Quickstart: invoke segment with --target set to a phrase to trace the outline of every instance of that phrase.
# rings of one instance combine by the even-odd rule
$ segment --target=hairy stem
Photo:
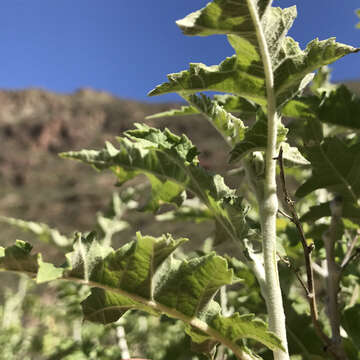
[[[255,29],[264,68],[266,85],[267,101],[268,132],[267,137],[267,144],[265,162],[265,171],[264,200],[260,206],[260,212],[263,237],[263,249],[267,291],[267,308],[269,316],[269,328],[280,338],[286,351],[274,351],[274,356],[275,360],[288,360],[289,356],[287,348],[287,342],[285,320],[285,315],[283,305],[277,264],[276,249],[276,218],[278,207],[278,201],[276,191],[276,162],[274,159],[276,155],[277,125],[279,120],[276,111],[276,101],[274,89],[274,81],[271,61],[265,37],[257,11],[255,2],[252,0],[247,0],[248,6]]]

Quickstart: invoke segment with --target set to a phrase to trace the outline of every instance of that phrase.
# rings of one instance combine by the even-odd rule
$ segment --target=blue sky
[[[166,81],[166,74],[187,69],[189,62],[202,62],[208,65],[218,64],[227,56],[231,56],[233,51],[223,36],[201,37],[185,37],[173,22],[206,5],[207,0],[140,0],[136,1],[114,0],[0,0],[0,88],[11,89],[21,89],[29,87],[37,87],[64,93],[68,93],[82,87],[91,87],[95,89],[107,91],[124,98],[152,101],[163,101],[177,99],[176,95],[151,98],[146,97],[147,92],[160,83]],[[276,0],[273,5],[284,7],[298,5],[298,17],[290,34],[304,47],[306,43],[316,37],[323,39],[336,35],[338,41],[360,47],[360,30],[355,29],[357,18],[353,11],[360,6],[359,0],[346,0],[342,1],[330,0]],[[333,80],[360,79],[360,54],[355,54],[340,60],[333,68]]]

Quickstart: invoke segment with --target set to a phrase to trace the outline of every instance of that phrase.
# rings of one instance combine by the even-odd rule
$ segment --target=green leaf
[[[224,317],[218,316],[214,319],[212,324],[223,333],[227,334],[230,340],[237,341],[244,337],[251,338],[260,342],[265,345],[270,349],[275,350],[278,348],[278,345],[274,346],[276,343],[276,336],[273,334],[266,331],[267,325],[260,319],[255,319],[253,314],[239,315],[237,312],[230,317],[226,318]]]
[[[357,15],[360,19],[360,9],[357,9],[356,12]],[[358,28],[360,28],[360,22],[355,26]]]
[[[289,143],[283,142],[280,145],[283,151],[283,158],[293,164],[304,165],[309,165],[310,163],[300,152],[297,147],[293,147],[288,144]]]
[[[342,315],[341,324],[344,328],[348,334],[354,345],[356,345],[359,350],[360,348],[360,320],[359,316],[360,312],[360,304],[357,304],[353,306],[346,309],[345,310]]]
[[[297,97],[288,102],[282,109],[282,115],[288,117],[296,119],[311,119],[313,120],[317,118],[317,110],[320,105],[320,101],[318,97],[313,95],[311,96],[305,96]]]
[[[307,158],[312,163],[312,174],[298,189],[296,193],[296,197],[303,197],[317,189],[325,188],[331,191],[342,195],[353,202],[356,202],[360,194],[360,182],[358,181],[360,177],[360,143],[347,142],[334,137],[332,138],[325,138],[323,142],[319,145],[310,146],[306,148]]]
[[[217,222],[224,230],[226,236],[235,240],[242,239],[248,230],[245,221],[246,208],[242,205],[242,199],[235,194],[235,190],[230,189],[225,183],[221,176],[211,174],[199,166],[196,149],[185,135],[177,136],[166,129],[162,131],[144,125],[136,124],[137,130],[126,131],[124,138],[118,138],[119,144],[119,149],[115,149],[112,145],[107,144],[106,148],[101,151],[84,150],[77,152],[62,153],[63,157],[76,159],[92,165],[101,170],[109,168],[115,173],[120,184],[140,174],[144,174],[149,178],[152,188],[150,199],[146,209],[156,210],[163,202],[172,203],[179,206],[185,198],[184,190],[190,191],[194,194],[209,208]]]
[[[39,254],[38,257],[38,270],[37,274],[36,281],[38,284],[55,280],[62,277],[64,270],[65,269],[57,267],[51,263],[43,262],[41,254]]]
[[[203,94],[200,96],[192,95],[184,97],[189,103],[192,107],[197,109],[201,113],[206,116],[209,121],[215,128],[224,138],[229,144],[234,145],[235,143],[243,140],[245,135],[246,127],[242,121],[227,111],[214,100],[212,100],[208,97]]]
[[[280,341],[274,334],[268,331],[265,323],[250,314],[241,315],[237,313],[227,318],[221,315],[220,305],[213,299],[219,288],[233,282],[233,270],[228,268],[227,260],[213,253],[208,255],[181,261],[173,258],[172,252],[187,239],[175,240],[169,235],[156,238],[137,234],[137,240],[127,244],[117,250],[100,249],[94,236],[91,232],[87,237],[81,238],[82,243],[87,245],[87,251],[83,251],[81,261],[70,261],[61,268],[41,262],[40,270],[37,261],[40,256],[30,254],[31,248],[29,244],[18,241],[14,247],[5,248],[5,256],[0,258],[0,270],[15,270],[45,281],[58,278],[74,282],[85,283],[91,287],[91,293],[82,303],[85,319],[106,324],[117,321],[127,310],[140,310],[158,315],[165,314],[172,318],[179,319],[187,324],[187,331],[194,341],[203,343],[206,339],[214,344],[221,342],[228,347],[241,359],[244,353],[237,341],[247,338],[253,339],[273,350],[282,349]],[[76,242],[74,252],[67,255],[67,259],[74,259],[74,254],[82,250]],[[83,269],[85,263],[93,265],[88,268],[88,279]],[[99,249],[99,255],[95,258],[91,249]],[[52,273],[43,274],[48,268]]]
[[[138,232],[136,241],[114,252],[110,253],[103,262],[99,263],[92,273],[90,280],[95,282],[99,282],[111,288],[120,288],[127,292],[132,293],[144,299],[151,300],[154,298],[155,285],[153,281],[154,274],[165,259],[180,245],[187,240],[185,239],[174,240],[169,236],[164,236],[159,239],[148,236],[142,236]],[[106,323],[115,321],[129,309],[137,306],[149,312],[153,312],[152,307],[147,308],[143,303],[119,294],[110,293],[106,292],[102,289],[93,289],[90,296],[82,303],[85,319],[98,322]]]
[[[91,232],[85,236],[80,233],[75,233],[75,240],[73,244],[73,251],[67,254],[66,255],[67,261],[67,265],[71,271],[71,276],[80,277],[85,279],[87,282],[91,273],[94,267],[98,260],[106,257],[112,250],[110,246],[101,245],[96,239],[96,232]]]
[[[255,30],[253,22],[252,24],[250,13],[244,1],[215,0],[202,9],[188,15],[184,18],[176,22],[185,35],[192,35],[205,36],[217,34],[236,34],[240,36],[245,36],[250,37],[249,32],[253,33]],[[264,15],[266,8],[270,5],[270,0],[256,0],[260,19]]]
[[[190,14],[182,20],[176,21],[178,25],[186,35],[193,35],[206,36],[216,34],[227,34],[229,42],[235,51],[235,55],[226,59],[218,65],[209,66],[199,63],[191,63],[189,69],[181,72],[168,75],[168,82],[158,86],[148,94],[152,96],[172,92],[177,92],[181,95],[188,95],[201,91],[213,91],[226,92],[243,97],[264,107],[267,102],[266,95],[264,70],[255,28],[247,3],[243,1],[221,0],[215,0],[202,9]],[[347,54],[358,51],[353,47],[337,43],[333,38],[322,41],[316,39],[309,43],[305,50],[301,50],[297,42],[286,36],[297,14],[295,6],[284,9],[269,7],[270,1],[257,1],[259,15],[265,36],[273,67],[277,103],[279,107],[304,89],[307,84],[313,79],[311,72],[322,66],[333,62]]]
[[[304,51],[301,50],[297,42],[290,38],[286,38],[282,51],[284,52],[281,65],[274,70],[276,95],[278,100],[278,104],[282,104],[291,97],[297,94],[299,89],[304,89],[308,82],[307,75],[322,66],[330,64],[348,54],[358,52],[358,49],[336,42],[334,37],[326,40],[320,41],[316,39],[310,42],[306,47]]]

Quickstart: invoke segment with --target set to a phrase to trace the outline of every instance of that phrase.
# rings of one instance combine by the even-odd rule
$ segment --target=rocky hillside
[[[19,217],[24,219],[45,222],[66,232],[77,230],[90,230],[97,211],[104,210],[114,188],[115,178],[109,173],[98,174],[89,167],[73,161],[61,159],[57,156],[58,152],[88,148],[100,149],[106,139],[115,142],[115,136],[132,127],[134,122],[142,122],[147,115],[179,106],[178,104],[150,104],[120,99],[104,92],[99,92],[88,89],[82,89],[70,95],[57,94],[37,89],[31,89],[22,91],[0,91],[0,215]],[[226,154],[218,151],[218,145],[221,140],[211,126],[203,126],[207,122],[200,117],[193,116],[185,118],[175,118],[160,120],[146,121],[149,125],[169,128],[178,134],[186,132],[202,153],[200,158],[203,165],[217,171],[224,168],[226,161]]]

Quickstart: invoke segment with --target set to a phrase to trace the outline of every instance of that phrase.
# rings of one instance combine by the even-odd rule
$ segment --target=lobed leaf
[[[192,95],[185,97],[185,98],[192,107],[197,109],[201,113],[206,116],[206,117],[210,122],[229,144],[234,145],[236,142],[243,141],[246,129],[247,128],[241,120],[230,113],[217,103],[217,101],[211,99],[202,93],[201,96]]]
[[[114,148],[111,144],[107,144],[105,149],[100,151],[86,150],[64,153],[60,156],[79,160],[92,165],[99,170],[110,169],[115,173],[120,184],[140,174],[147,175],[152,187],[149,203],[146,205],[146,209],[154,211],[163,203],[172,203],[179,206],[185,198],[185,190],[191,191],[209,208],[216,220],[218,226],[224,228],[224,234],[233,239],[242,239],[248,230],[245,221],[246,210],[242,204],[242,199],[235,194],[235,190],[230,189],[225,183],[221,176],[209,173],[199,165],[196,149],[185,135],[179,137],[166,129],[162,131],[145,125],[136,124],[137,129],[125,132],[125,137],[118,138],[119,149]]]
[[[312,80],[313,76],[308,75],[322,66],[330,64],[336,61],[347,54],[358,52],[360,50],[350,46],[336,42],[334,37],[326,40],[320,41],[316,39],[307,44],[305,51],[301,50],[297,42],[292,39],[287,37],[282,50],[284,52],[282,61],[280,66],[274,68],[275,89],[276,93],[277,101],[279,105],[283,104],[305,88],[306,85]]]
[[[201,91],[214,91],[232,93],[263,106],[267,104],[264,70],[254,24],[246,1],[240,0],[214,0],[202,9],[190,14],[182,20],[176,21],[178,25],[186,35],[193,35],[206,36],[216,34],[228,34],[228,40],[235,51],[235,55],[226,59],[218,65],[209,66],[199,63],[191,63],[189,70],[167,75],[169,82],[161,84],[149,93],[150,96],[173,92],[177,92],[181,95],[188,95]],[[334,38],[322,41],[315,39],[308,44],[305,50],[301,50],[298,43],[286,35],[297,15],[295,6],[284,9],[270,7],[270,1],[262,1],[257,1],[258,13],[265,36],[273,67],[275,86],[275,93],[279,107],[303,90],[313,77],[312,72],[322,66],[329,64],[350,53],[357,52],[358,49],[336,42]]]
[[[137,240],[127,244],[117,250],[100,249],[94,236],[91,232],[87,237],[80,237],[83,244],[87,244],[88,251],[81,254],[81,261],[68,261],[74,258],[74,253],[81,253],[81,248],[77,245],[72,253],[67,256],[68,262],[60,268],[50,264],[44,265],[40,255],[31,255],[31,245],[20,241],[13,246],[0,251],[0,270],[21,272],[45,281],[60,279],[76,282],[85,283],[91,287],[91,293],[82,303],[85,319],[105,324],[117,321],[126,311],[133,309],[146,311],[156,315],[164,314],[183,321],[187,324],[187,332],[195,342],[202,343],[209,340],[212,346],[221,341],[232,350],[240,358],[247,358],[238,340],[249,338],[256,340],[273,350],[282,348],[280,341],[274,334],[268,331],[265,323],[249,314],[244,315],[234,314],[228,318],[221,315],[220,306],[213,299],[219,288],[233,282],[233,271],[229,268],[225,259],[212,253],[208,255],[183,261],[174,259],[171,253],[187,239],[175,240],[169,235],[158,238],[137,234]],[[85,277],[85,263],[92,264],[88,269],[88,278]],[[45,271],[51,269],[51,276],[44,277]],[[99,250],[97,258],[91,249]]]

